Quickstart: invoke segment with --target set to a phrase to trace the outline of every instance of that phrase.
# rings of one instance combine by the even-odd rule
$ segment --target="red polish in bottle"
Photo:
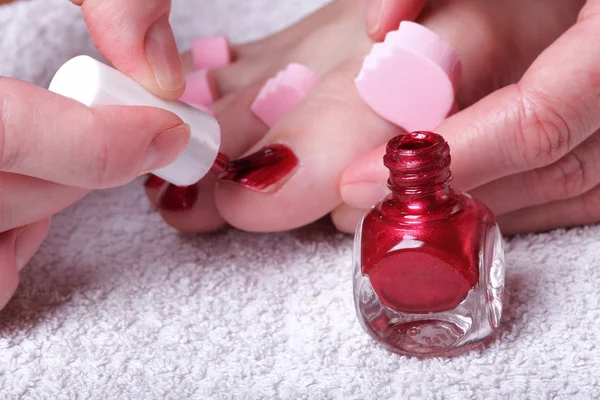
[[[450,156],[449,146],[441,136],[431,132],[415,132],[394,137],[388,144],[384,164],[390,171],[388,185],[392,193],[367,213],[357,228],[354,256],[354,295],[357,314],[363,328],[374,338],[387,348],[400,354],[424,357],[456,355],[472,348],[488,337],[498,325],[501,316],[504,285],[504,257],[501,235],[493,214],[486,206],[468,195],[451,187]]]

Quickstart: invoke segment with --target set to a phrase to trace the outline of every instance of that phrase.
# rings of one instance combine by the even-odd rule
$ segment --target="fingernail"
[[[367,33],[370,35],[377,33],[380,27],[383,13],[384,4],[385,0],[367,0],[366,22],[367,24]]]
[[[390,192],[389,188],[381,184],[372,182],[363,182],[357,183],[349,184],[341,188],[341,196],[343,201],[347,204],[352,207],[363,209],[368,209],[379,202],[389,194]]]
[[[162,188],[166,183],[166,181],[159,177],[154,175],[150,175],[146,180],[144,183],[144,187],[148,189],[158,190]]]
[[[198,104],[204,106],[210,105],[214,102],[217,92],[214,80],[208,70],[198,70],[187,75],[185,79],[186,87],[184,92],[179,100],[192,105]]]
[[[198,197],[198,190],[196,185],[181,187],[169,184],[158,195],[156,207],[159,209],[171,211],[188,211],[192,209]]]
[[[191,131],[189,124],[183,124],[172,129],[159,133],[153,140],[148,147],[143,161],[140,168],[140,176],[166,166],[174,162],[184,149],[189,139]]]
[[[298,164],[298,160],[296,156],[290,148],[284,145],[275,144],[263,148],[256,152],[238,160],[231,161],[226,173],[220,178],[224,181],[229,181],[253,190],[263,192],[272,192],[280,187],[277,184],[282,182],[284,178],[288,177]]]
[[[169,22],[168,15],[166,15],[157,20],[149,29],[146,35],[145,42],[145,49],[147,58],[152,68],[159,87],[166,91],[176,91],[181,89],[184,85],[184,78],[182,69],[181,60],[173,33]]]

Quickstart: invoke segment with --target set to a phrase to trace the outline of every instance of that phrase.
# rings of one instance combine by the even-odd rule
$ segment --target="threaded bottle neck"
[[[384,159],[384,164],[390,171],[388,185],[394,196],[398,198],[417,197],[436,193],[448,187],[452,178],[450,170],[450,151],[448,143],[440,135],[429,132],[413,132],[397,136],[389,141]]]

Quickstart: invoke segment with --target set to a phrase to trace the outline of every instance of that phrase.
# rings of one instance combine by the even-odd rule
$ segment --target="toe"
[[[397,128],[377,117],[359,97],[353,83],[360,64],[353,61],[327,75],[317,84],[304,101],[277,123],[259,143],[248,153],[256,153],[244,160],[251,167],[242,173],[229,175],[217,185],[216,199],[219,211],[229,223],[241,229],[253,231],[275,231],[292,229],[314,221],[324,216],[340,203],[339,183],[344,168],[357,157],[389,139],[397,132]]]
[[[188,188],[178,188],[171,185],[162,183],[155,178],[150,178],[145,185],[147,194],[151,202],[156,205],[165,221],[174,228],[183,232],[207,232],[217,230],[223,226],[225,222],[217,210],[214,199],[216,175],[211,173],[195,185]],[[212,108],[221,124],[222,136],[222,144],[221,151],[230,158],[234,158],[242,154],[262,138],[267,130],[264,124],[251,114],[250,105],[258,91],[258,84],[225,97],[213,104]]]

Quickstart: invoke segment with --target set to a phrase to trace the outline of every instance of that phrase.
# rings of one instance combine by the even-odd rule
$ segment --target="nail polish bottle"
[[[179,101],[165,101],[153,95],[128,76],[121,72],[88,56],[77,56],[68,61],[57,71],[50,84],[49,90],[61,95],[78,101],[89,107],[114,105],[133,106],[149,106],[164,109],[174,113],[191,127],[191,135],[186,147],[179,157],[171,164],[151,173],[174,185],[183,187],[195,184],[220,162],[218,158],[223,156],[219,151],[221,139],[220,125],[214,116]]]
[[[502,237],[492,212],[478,200],[451,187],[450,156],[449,146],[441,136],[431,132],[415,132],[397,136],[388,143],[384,163],[390,172],[388,183],[391,194],[367,213],[359,224],[355,239],[354,262],[354,297],[357,314],[363,329],[390,350],[404,355],[422,357],[454,356],[468,350],[483,342],[497,328],[501,315],[504,284],[504,258]]]

